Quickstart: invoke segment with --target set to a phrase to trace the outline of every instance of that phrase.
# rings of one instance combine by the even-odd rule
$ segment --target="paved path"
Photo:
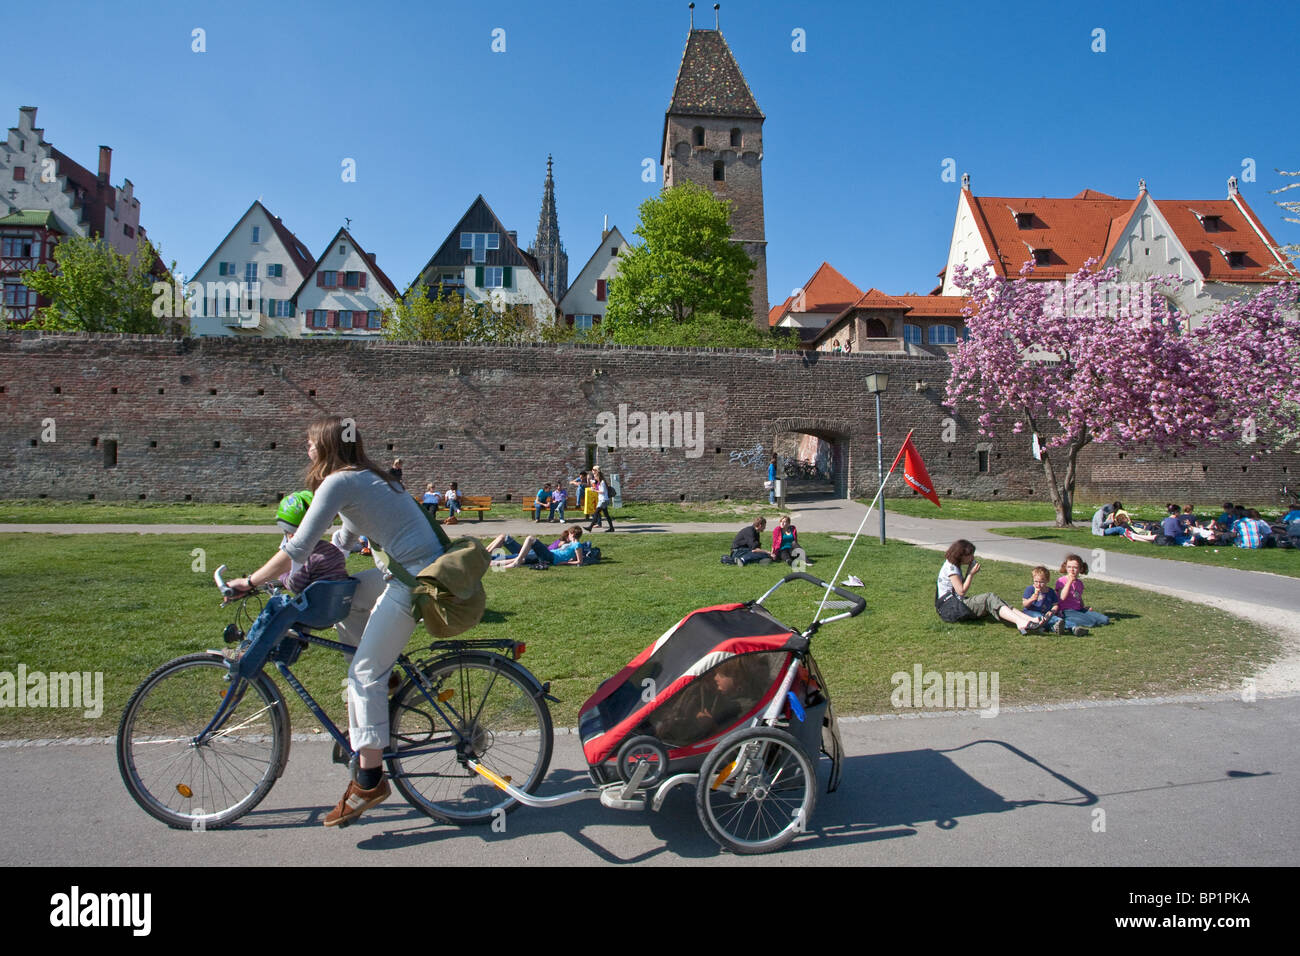
[[[1022,866],[1296,866],[1300,861],[1293,778],[1300,774],[1300,697],[1245,701],[1198,698],[1009,711],[987,720],[969,713],[841,721],[846,751],[841,787],[833,794],[819,793],[809,832],[775,858],[722,855],[698,822],[690,787],[671,793],[660,813],[611,810],[591,800],[548,810],[521,808],[506,818],[506,830],[441,826],[413,810],[396,794],[349,829],[327,831],[319,822],[345,786],[345,770],[329,763],[327,744],[295,739],[286,771],[263,804],[228,831],[171,831],[135,806],[120,781],[111,743],[0,746],[0,866],[188,865],[479,866],[638,864],[665,866],[767,865]],[[551,794],[585,786],[589,782],[576,735],[561,733],[542,793]]]

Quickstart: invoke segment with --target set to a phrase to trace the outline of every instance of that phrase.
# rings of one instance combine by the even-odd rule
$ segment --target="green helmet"
[[[297,530],[313,499],[313,492],[309,490],[302,490],[288,495],[280,501],[276,514],[276,521],[278,526],[287,533],[292,533]]]

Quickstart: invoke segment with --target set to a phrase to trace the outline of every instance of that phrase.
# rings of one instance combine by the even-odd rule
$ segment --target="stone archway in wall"
[[[795,416],[775,420],[772,424],[772,448],[780,455],[783,471],[786,460],[791,458],[814,463],[821,475],[816,479],[800,478],[788,479],[787,495],[831,495],[842,498],[849,498],[852,461],[851,456],[851,436],[843,422],[813,416]]]

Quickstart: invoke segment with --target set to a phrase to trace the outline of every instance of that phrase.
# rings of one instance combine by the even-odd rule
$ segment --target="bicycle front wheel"
[[[146,812],[173,828],[199,830],[225,827],[255,807],[267,795],[285,764],[288,744],[288,715],[283,700],[265,674],[233,685],[225,659],[215,654],[195,654],[173,660],[152,672],[131,696],[120,723],[117,744],[119,771],[130,794]],[[236,694],[224,721],[201,743],[195,742],[231,692]]]
[[[390,774],[397,788],[411,804],[435,819],[459,825],[488,823],[518,805],[515,800],[469,768],[465,761],[472,759],[531,794],[547,772],[553,744],[553,729],[548,707],[525,669],[507,658],[492,654],[451,656],[434,662],[421,671],[442,714],[433,708],[422,687],[409,680],[395,694],[390,715],[393,754],[388,760]]]

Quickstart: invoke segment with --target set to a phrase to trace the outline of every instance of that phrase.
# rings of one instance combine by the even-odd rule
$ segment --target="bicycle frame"
[[[498,653],[510,660],[518,659],[517,643],[507,639],[497,640],[451,640],[432,643],[427,649],[438,653],[437,657],[414,662],[405,654],[399,656],[394,666],[401,668],[433,710],[445,730],[456,738],[445,745],[412,747],[401,751],[385,748],[381,758],[386,760],[399,754],[406,758],[452,750],[469,741],[457,726],[470,724],[455,707],[444,701],[439,701],[424,677],[421,668],[445,658],[471,651]],[[305,704],[321,726],[350,756],[355,754],[346,735],[332,720],[284,661],[276,660],[275,665],[280,674]],[[242,698],[250,678],[239,677],[232,668],[231,689],[226,693],[214,717],[193,741],[197,747],[221,731],[225,721]],[[315,645],[346,654],[356,651],[353,646],[324,638],[310,632],[299,630],[300,639],[310,645]],[[547,693],[546,685],[537,684],[534,677],[535,690],[542,695]],[[425,774],[401,773],[405,777],[417,777]],[[287,634],[281,640],[292,640]]]

